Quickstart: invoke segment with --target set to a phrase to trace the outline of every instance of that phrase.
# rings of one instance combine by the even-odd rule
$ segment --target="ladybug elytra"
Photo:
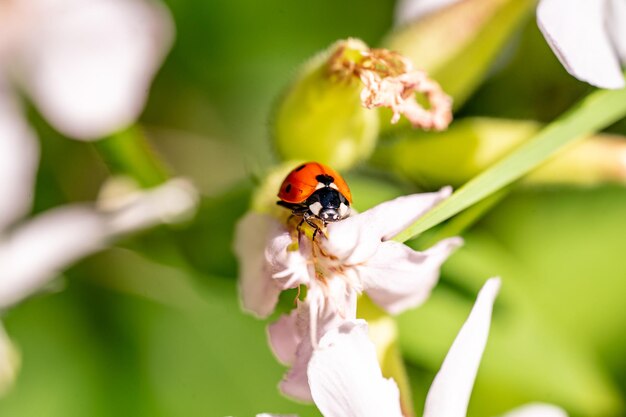
[[[277,204],[290,209],[294,215],[301,216],[306,222],[317,230],[319,227],[310,219],[317,218],[324,224],[341,220],[347,217],[350,213],[350,205],[353,200],[348,186],[344,179],[333,169],[320,163],[314,162],[308,162],[297,167],[289,173],[281,185],[278,195],[280,199]]]

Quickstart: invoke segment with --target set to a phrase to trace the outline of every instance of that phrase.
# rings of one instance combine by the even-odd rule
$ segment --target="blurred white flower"
[[[288,228],[267,215],[249,213],[239,222],[235,240],[235,250],[240,262],[240,290],[243,308],[261,317],[265,317],[273,311],[280,291],[306,284],[307,290],[306,298],[289,316],[284,316],[269,327],[270,344],[279,360],[292,367],[281,384],[282,392],[302,400],[311,400],[306,374],[307,366],[315,346],[328,331],[338,327],[346,320],[355,319],[357,295],[364,291],[380,306],[389,313],[396,314],[420,304],[427,298],[438,279],[440,266],[451,253],[462,242],[460,238],[446,239],[425,252],[417,252],[405,245],[390,239],[408,226],[451,193],[451,188],[444,188],[440,192],[405,196],[379,205],[365,212],[327,226],[326,236],[314,241],[303,235],[295,238]]]
[[[38,148],[33,134],[20,117],[20,112],[16,103],[9,100],[10,96],[0,94],[0,309],[6,308],[40,289],[66,267],[77,260],[102,248],[119,235],[160,223],[174,221],[194,211],[198,198],[194,188],[186,180],[176,179],[152,190],[128,192],[116,198],[103,199],[99,207],[87,204],[77,204],[55,209],[39,215],[32,220],[19,222],[29,213],[38,159]]]
[[[42,288],[65,268],[81,258],[103,249],[114,239],[128,233],[150,227],[162,223],[171,223],[188,217],[194,212],[198,199],[195,189],[185,179],[175,179],[153,189],[144,191],[136,191],[129,195],[112,209],[100,209],[91,204],[74,204],[51,210],[9,229],[0,229],[0,309],[7,308]],[[4,201],[11,200],[0,193],[0,211],[2,211]]]
[[[39,109],[58,130],[75,138],[90,140],[112,133],[132,123],[142,110],[152,78],[172,42],[173,28],[169,14],[159,3],[146,0],[7,0],[0,2],[0,309],[10,306],[39,289],[71,263],[104,247],[112,238],[162,222],[171,222],[193,211],[197,202],[196,190],[184,180],[173,180],[153,190],[127,192],[120,198],[101,201],[100,207],[86,204],[69,206],[52,210],[26,222],[17,222],[30,211],[39,154],[36,137],[28,125],[9,81],[16,83],[29,94]]]
[[[374,344],[368,339],[367,324],[361,320],[351,320],[332,330],[322,337],[318,347],[313,354],[308,367],[308,377],[314,402],[324,417],[402,417],[398,388],[394,380],[383,378],[377,359]],[[428,417],[465,417],[469,400],[478,368],[488,337],[493,304],[500,285],[500,279],[489,279],[481,290],[471,313],[455,340],[429,390],[423,416]],[[555,406],[544,404],[533,404],[519,408],[505,416],[510,417],[566,417],[565,412]]]
[[[581,80],[598,87],[613,89],[621,88],[625,85],[621,65],[626,63],[626,0],[541,0],[537,9],[537,22],[548,43],[557,57],[570,74]]]
[[[540,0],[537,10],[537,23],[546,40],[561,63],[570,74],[580,80],[601,88],[615,89],[622,88],[625,84],[621,66],[626,64],[626,0]],[[456,3],[461,0],[400,0],[395,7],[396,25],[402,25],[419,19],[442,8]]]
[[[122,129],[131,124],[142,111],[152,79],[173,39],[173,25],[170,15],[159,2],[147,0],[3,0],[0,4],[0,83],[5,85],[0,94],[12,94],[6,86],[9,78],[28,93],[37,107],[56,129],[71,137],[86,140],[96,139]]]

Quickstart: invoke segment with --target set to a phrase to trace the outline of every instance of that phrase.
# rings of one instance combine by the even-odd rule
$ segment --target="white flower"
[[[374,346],[367,336],[367,324],[363,320],[346,321],[339,327],[328,332],[320,341],[318,349],[313,353],[308,369],[308,377],[314,402],[324,417],[402,417],[398,387],[394,381],[383,377],[378,363]],[[488,338],[493,304],[500,285],[499,279],[491,279],[483,287],[469,317],[456,338],[429,390],[423,416],[428,417],[465,417],[477,370]],[[533,404],[519,408],[505,416],[510,417],[566,417],[564,411],[554,406],[545,404]]]
[[[15,103],[7,101],[0,93],[0,310],[8,307],[41,288],[67,266],[79,259],[103,248],[114,238],[129,232],[145,228],[158,223],[175,221],[193,211],[197,202],[197,195],[194,188],[185,180],[176,179],[152,190],[129,192],[118,198],[101,200],[100,208],[90,204],[77,204],[54,209],[39,215],[32,220],[19,222],[29,213],[38,158],[38,148],[31,132],[25,123],[20,123],[19,112]]]
[[[298,240],[288,228],[267,215],[250,213],[238,225],[235,250],[240,260],[240,286],[243,308],[263,318],[272,313],[281,290],[307,285],[306,299],[289,315],[283,317],[269,327],[270,343],[277,357],[284,363],[293,366],[280,386],[283,392],[293,397],[304,400],[311,400],[306,374],[306,369],[312,353],[319,341],[329,330],[339,327],[344,321],[356,318],[356,302],[358,294],[364,291],[380,306],[388,312],[395,314],[420,304],[427,298],[438,279],[440,266],[455,248],[461,244],[461,238],[446,239],[425,252],[418,252],[390,239],[451,193],[451,188],[444,188],[440,192],[402,197],[379,205],[365,212],[327,226],[327,237],[313,242],[303,235]]]
[[[598,87],[613,89],[622,88],[625,84],[621,66],[626,63],[626,0],[540,0],[537,10],[537,23],[545,38],[555,54],[567,71],[576,78]],[[414,20],[419,20],[428,14],[460,1],[458,0],[400,0],[396,7],[396,24],[402,25]]]
[[[168,11],[157,2],[145,0],[3,0],[0,4],[0,85],[4,85],[0,94],[9,95],[8,80],[12,80],[28,93],[37,107],[55,128],[67,135],[79,139],[96,139],[124,128],[133,122],[143,108],[153,75],[161,63],[173,37],[173,26]]]
[[[602,88],[620,89],[625,85],[621,65],[626,63],[626,0],[541,0],[537,9],[537,22],[544,36],[555,54],[570,74],[581,80]]]

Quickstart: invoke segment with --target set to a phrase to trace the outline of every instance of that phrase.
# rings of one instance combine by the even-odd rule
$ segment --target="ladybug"
[[[320,163],[314,162],[308,162],[295,168],[287,175],[280,188],[278,195],[280,199],[277,204],[292,210],[293,215],[304,217],[302,222],[306,222],[318,231],[319,227],[312,219],[319,219],[325,227],[327,223],[341,220],[349,216],[352,199],[350,190],[344,179],[333,169]]]

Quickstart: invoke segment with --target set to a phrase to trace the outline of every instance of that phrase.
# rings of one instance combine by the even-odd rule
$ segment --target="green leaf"
[[[511,252],[489,233],[473,231],[466,239],[466,244],[445,264],[443,285],[438,286],[429,300],[423,306],[399,316],[400,344],[409,362],[431,370],[437,370],[471,308],[476,292],[488,277],[499,273],[502,278],[502,288],[495,305],[492,324],[487,347],[483,356],[471,400],[469,415],[499,415],[519,405],[531,402],[548,402],[564,407],[571,415],[602,416],[623,414],[624,404],[615,382],[611,379],[607,368],[598,358],[597,352],[566,330],[555,314],[547,313],[545,306],[560,310],[562,315],[576,315],[576,306],[563,303],[564,289],[556,290],[552,287],[548,298],[538,300],[536,288],[529,288],[527,281],[537,280],[535,269],[529,269],[525,263],[518,262],[518,252]],[[545,284],[546,279],[538,281],[538,285]]]
[[[451,217],[516,180],[549,158],[566,145],[597,131],[622,118],[626,112],[626,89],[619,90],[598,90],[588,96],[577,105],[542,130],[532,139],[522,145],[515,151],[461,187],[450,197],[394,238],[398,241],[406,241]]]

